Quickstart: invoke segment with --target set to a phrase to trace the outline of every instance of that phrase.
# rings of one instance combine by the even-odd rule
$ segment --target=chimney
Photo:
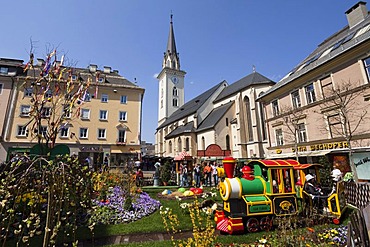
[[[92,73],[97,71],[97,65],[91,64],[90,63],[89,67],[88,67],[90,72],[92,72]]]
[[[40,66],[44,66],[45,62],[44,59],[38,58],[37,59],[37,65]]]
[[[344,13],[346,14],[350,30],[352,28],[361,22],[367,17],[368,13],[367,7],[366,6],[366,2],[362,1],[360,1]]]
[[[110,73],[111,71],[111,67],[107,66],[104,66],[104,73]]]

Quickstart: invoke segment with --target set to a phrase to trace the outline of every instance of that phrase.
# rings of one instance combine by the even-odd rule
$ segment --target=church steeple
[[[184,80],[186,72],[180,69],[179,55],[177,52],[174,33],[173,28],[173,20],[172,22],[173,15],[171,14],[169,34],[167,44],[167,49],[165,53],[164,51],[164,56],[162,64],[162,70],[157,77],[159,84],[158,119],[158,127],[169,117],[183,105],[184,105],[185,96],[184,89]]]
[[[164,58],[162,66],[164,69],[165,67],[174,69],[179,70],[180,70],[180,67],[179,54],[177,53],[175,39],[173,28],[173,16],[171,13],[170,20],[170,27],[168,39],[166,52],[164,54]]]

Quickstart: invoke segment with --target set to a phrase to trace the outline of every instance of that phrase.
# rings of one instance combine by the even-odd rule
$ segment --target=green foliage
[[[168,161],[166,161],[160,168],[160,178],[162,182],[168,183],[170,181],[171,177],[171,163]]]
[[[25,155],[19,157],[8,163],[1,164],[0,169],[0,176],[1,180],[0,187],[0,215],[1,243],[5,243],[9,238],[17,241],[26,243],[35,236],[44,234],[44,246],[55,243],[58,233],[66,236],[74,232],[78,226],[86,223],[87,210],[91,207],[91,194],[92,190],[91,181],[91,175],[87,168],[79,164],[77,159],[73,159],[68,156],[59,156],[51,161],[41,157],[35,157],[31,159]],[[45,228],[49,230],[44,231]]]
[[[319,164],[323,165],[323,169],[319,169],[320,177],[320,182],[322,187],[331,187],[333,182],[331,176],[331,172],[333,168],[328,159],[326,156],[322,156],[319,160]]]

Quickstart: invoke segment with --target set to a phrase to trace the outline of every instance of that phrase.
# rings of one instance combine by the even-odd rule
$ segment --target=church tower
[[[170,27],[168,39],[166,53],[165,51],[162,66],[162,70],[159,74],[157,78],[159,82],[158,115],[158,126],[162,124],[169,116],[181,107],[184,103],[184,77],[187,72],[180,70],[180,64],[179,53],[177,53],[174,33],[173,28],[172,14],[171,13],[170,22]]]

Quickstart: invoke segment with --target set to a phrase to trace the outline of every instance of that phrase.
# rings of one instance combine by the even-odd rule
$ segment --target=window
[[[300,143],[305,142],[307,142],[307,137],[306,133],[305,124],[303,123],[301,123],[297,125],[298,138],[298,142]]]
[[[27,127],[25,126],[18,126],[17,132],[17,136],[23,136],[23,137],[27,136]]]
[[[279,115],[279,109],[278,100],[273,100],[271,104],[272,104],[272,109],[273,115],[274,117]]]
[[[169,141],[169,153],[172,153],[172,141]]]
[[[40,134],[43,136],[41,137],[45,137],[47,134],[47,126],[40,126],[39,133]]]
[[[99,77],[98,80],[99,84],[100,83],[104,82],[104,77]]]
[[[123,104],[127,104],[127,96],[125,95],[121,95],[120,99],[120,103]]]
[[[313,83],[309,84],[309,85],[305,87],[306,96],[307,104],[309,104],[315,102],[316,100],[315,94],[314,87]]]
[[[174,87],[173,90],[173,96],[178,96],[178,91],[176,87]]]
[[[265,117],[264,113],[263,104],[259,102],[256,103],[259,105],[259,110],[261,122],[262,139],[265,140],[267,139],[267,134],[266,134],[267,132],[266,128]]]
[[[51,90],[50,89],[45,92],[45,97],[47,98],[51,98],[53,95]]]
[[[119,130],[118,135],[118,142],[123,143],[127,142],[126,141],[126,131],[124,130]]]
[[[86,102],[90,102],[91,100],[91,95],[87,90],[84,95],[83,100]]]
[[[106,103],[108,102],[108,95],[106,94],[102,94],[101,98],[101,102]]]
[[[107,120],[108,118],[108,111],[106,110],[100,110],[100,114],[99,119],[102,120]]]
[[[43,107],[41,111],[41,117],[46,118],[50,117],[51,115],[51,108],[49,107]]]
[[[64,138],[68,138],[69,134],[69,127],[67,126],[63,126],[60,130],[60,137]]]
[[[282,129],[276,129],[275,132],[277,146],[284,145],[283,138],[283,134]]]
[[[81,109],[81,119],[89,119],[90,117],[90,109]]]
[[[180,136],[178,139],[178,152],[181,152],[182,150],[182,142]]]
[[[173,105],[174,107],[178,107],[178,99],[177,98],[173,98]]]
[[[70,119],[71,117],[71,109],[70,111],[69,106],[65,106],[63,110],[63,118],[66,119]]]
[[[119,114],[119,121],[127,121],[127,112],[125,111],[120,111]]]
[[[205,137],[202,137],[201,140],[202,146],[202,150],[205,150]]]
[[[245,97],[244,100],[246,108],[246,123],[248,131],[248,139],[249,141],[253,141],[253,129],[252,122],[251,111],[251,107],[249,97]]]
[[[2,94],[3,90],[4,84],[0,83],[0,96]]]
[[[327,119],[329,127],[330,136],[331,138],[338,137],[342,136],[343,130],[342,120],[340,114],[338,113],[336,114],[334,114],[327,117]]]
[[[334,91],[333,90],[333,86],[332,81],[330,76],[328,76],[320,80],[322,90],[323,98],[327,98],[327,97],[332,95]]]
[[[227,117],[225,120],[226,120],[226,126],[229,126],[229,122]]]
[[[25,88],[24,93],[24,97],[32,97],[33,89],[34,88]]]
[[[292,100],[293,108],[296,109],[300,107],[301,107],[301,102],[299,92],[299,90],[297,90],[293,92],[292,91],[291,96]]]
[[[6,67],[0,67],[0,74],[8,74],[8,68]]]
[[[230,136],[228,135],[226,135],[226,150],[231,150],[230,145]]]
[[[185,150],[188,151],[190,150],[190,143],[189,138],[186,138],[185,143]]]
[[[80,132],[79,137],[82,138],[88,138],[88,128],[80,128]]]
[[[364,65],[367,75],[369,83],[370,81],[370,57],[369,57],[365,59],[364,61]]]
[[[31,107],[30,105],[21,105],[21,109],[20,116],[28,116],[30,115],[30,111]]]
[[[71,77],[72,81],[76,81],[77,79],[77,75],[72,75]]]
[[[98,129],[98,139],[106,139],[106,129]]]

